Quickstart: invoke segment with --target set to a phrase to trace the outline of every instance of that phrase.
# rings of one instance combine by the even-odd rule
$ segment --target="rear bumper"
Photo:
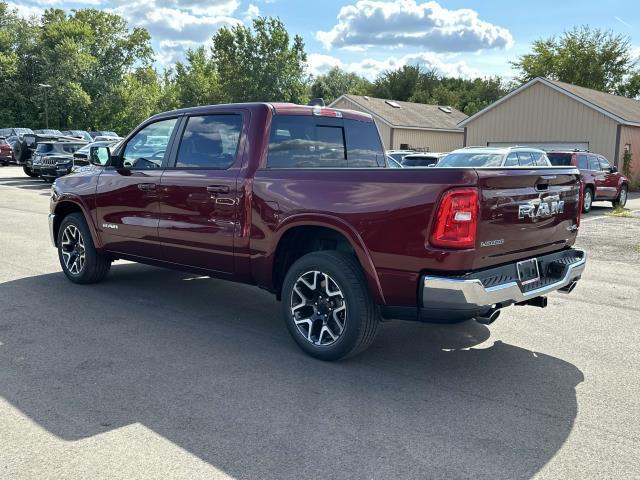
[[[570,248],[561,251],[536,257],[541,279],[524,285],[519,279],[516,262],[460,275],[445,276],[425,274],[419,278],[417,307],[402,306],[381,306],[382,317],[438,323],[454,323],[474,318],[483,317],[509,305],[525,303],[554,291],[568,293],[580,278],[585,269],[587,255],[583,250]]]
[[[509,264],[456,277],[425,275],[421,276],[420,307],[420,318],[426,321],[462,320],[482,315],[494,309],[498,309],[516,303],[521,303],[554,291],[565,289],[580,279],[586,265],[586,252],[579,249],[569,249],[537,257],[540,275],[540,280],[524,286],[518,279],[516,263]]]

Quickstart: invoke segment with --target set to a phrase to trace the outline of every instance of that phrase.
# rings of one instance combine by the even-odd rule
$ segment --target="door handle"
[[[211,185],[206,188],[209,193],[229,193],[230,189],[229,186],[225,185]]]
[[[142,191],[152,191],[156,189],[156,184],[154,183],[140,183],[142,184],[137,184],[137,188]]]

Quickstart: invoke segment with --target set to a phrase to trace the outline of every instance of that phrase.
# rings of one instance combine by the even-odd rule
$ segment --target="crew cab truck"
[[[502,309],[512,304],[546,306],[546,293],[556,290],[571,292],[585,267],[586,253],[573,247],[581,217],[579,172],[573,167],[447,168],[408,170],[387,168],[383,147],[372,117],[359,112],[281,103],[257,103],[198,107],[158,114],[143,123],[115,148],[92,147],[90,153],[91,166],[56,180],[52,188],[49,224],[62,269],[72,283],[94,283],[106,277],[113,259],[125,259],[255,285],[273,292],[281,302],[285,323],[294,340],[307,354],[329,361],[359,353],[373,341],[381,319],[402,319],[435,322],[456,322],[473,319],[490,324]]]

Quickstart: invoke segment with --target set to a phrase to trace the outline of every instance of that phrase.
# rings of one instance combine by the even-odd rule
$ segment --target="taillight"
[[[475,246],[477,224],[478,220],[479,203],[478,189],[455,189],[445,192],[440,202],[430,240],[431,245],[448,248],[471,248]]]
[[[580,180],[579,196],[578,209],[577,224],[578,228],[580,226],[582,210],[583,208],[583,201],[584,195],[583,197],[584,189],[584,183]]]

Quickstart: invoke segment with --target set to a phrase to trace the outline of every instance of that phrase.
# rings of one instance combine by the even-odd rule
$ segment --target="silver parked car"
[[[545,152],[537,148],[513,146],[515,147],[467,147],[453,151],[441,158],[436,167],[440,168],[451,167],[531,167],[552,166]]]

